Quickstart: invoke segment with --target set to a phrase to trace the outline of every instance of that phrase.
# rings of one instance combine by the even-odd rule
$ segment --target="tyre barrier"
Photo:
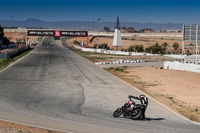
[[[107,64],[120,64],[133,63],[143,63],[143,61],[141,60],[124,60],[126,61],[119,60],[121,61],[107,62],[97,62],[94,64],[99,65],[104,64],[102,65]]]

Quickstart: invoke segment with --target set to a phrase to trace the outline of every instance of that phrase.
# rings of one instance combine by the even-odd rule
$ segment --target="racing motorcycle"
[[[129,95],[129,97],[128,95],[129,101],[125,103],[122,107],[116,109],[113,114],[113,117],[118,117],[122,115],[122,113],[124,117],[127,118],[134,120],[141,119],[145,119],[145,112],[147,108],[148,104],[148,99],[145,95],[141,95],[138,97]],[[142,104],[137,104],[131,99],[135,99],[140,101],[141,103]]]

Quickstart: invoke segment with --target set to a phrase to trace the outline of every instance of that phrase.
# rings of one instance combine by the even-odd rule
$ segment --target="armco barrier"
[[[187,71],[200,73],[200,65],[193,64],[183,63],[175,61],[174,62],[166,61],[164,63],[164,69],[169,69],[178,70]]]

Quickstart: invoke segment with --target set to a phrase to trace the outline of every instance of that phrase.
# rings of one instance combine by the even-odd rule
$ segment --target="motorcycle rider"
[[[138,97],[130,95],[128,97],[131,102],[130,101],[131,105],[131,109],[132,109],[136,106],[132,104],[136,104],[130,99],[132,98],[138,100],[140,100],[141,104],[145,105],[145,107],[142,113],[141,118],[141,119],[145,119],[145,112],[148,105],[148,98],[143,94]]]

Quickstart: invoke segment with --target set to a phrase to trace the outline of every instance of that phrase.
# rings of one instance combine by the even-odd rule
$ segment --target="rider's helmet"
[[[142,104],[145,104],[147,107],[148,103],[148,98],[143,94],[139,96],[140,101],[141,99]]]

